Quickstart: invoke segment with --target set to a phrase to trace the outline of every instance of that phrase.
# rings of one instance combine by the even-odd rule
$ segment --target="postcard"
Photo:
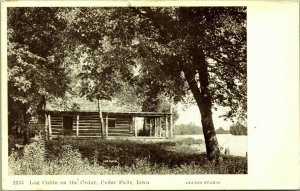
[[[297,1],[133,1],[1,1],[1,135],[2,157],[2,190],[171,190],[266,189],[300,189],[299,116],[299,6]]]

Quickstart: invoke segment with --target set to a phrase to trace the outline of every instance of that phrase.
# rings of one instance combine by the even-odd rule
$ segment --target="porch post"
[[[174,137],[173,136],[173,118],[171,114],[170,119],[170,138]]]
[[[147,119],[148,118],[144,117],[144,121],[143,132],[146,132],[147,126]]]
[[[136,138],[137,136],[137,127],[135,123],[136,121],[135,122],[135,117],[133,117],[133,121],[132,122],[134,130],[134,134]]]
[[[156,121],[157,123],[157,118],[154,118],[154,137],[158,136],[157,135],[157,124]]]
[[[168,119],[166,114],[165,119],[165,127],[166,135],[165,135],[167,139],[169,136],[168,128],[169,130],[168,123]]]
[[[150,127],[150,135],[148,136],[152,137],[151,136],[152,132],[151,134],[152,128],[152,119],[149,119]]]
[[[171,113],[170,118],[170,138],[174,137],[173,136],[173,115],[172,117],[173,110],[172,112],[173,108],[173,104],[171,100],[170,105],[170,115]]]
[[[49,113],[48,118],[49,131],[49,135],[50,141],[52,139],[52,135],[51,122],[51,117]]]
[[[76,128],[76,135],[78,138],[79,134],[79,114],[77,115]]]
[[[162,121],[161,123],[162,120],[161,119],[163,118],[159,117],[159,137],[161,137],[162,127]]]
[[[49,140],[49,136],[48,125],[48,118],[46,114],[45,115],[45,127],[46,139]]]
[[[108,137],[108,114],[106,115],[105,126],[105,136]]]

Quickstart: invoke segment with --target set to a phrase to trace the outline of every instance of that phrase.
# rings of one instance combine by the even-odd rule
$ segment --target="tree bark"
[[[29,121],[28,117],[27,112],[28,107],[23,105],[22,108],[22,112],[23,116],[22,114],[23,120],[22,125],[23,127],[22,126],[23,132],[23,143],[24,145],[29,143]]]
[[[187,67],[185,66],[182,67],[185,77],[188,82],[190,88],[200,111],[201,116],[201,120],[206,147],[207,157],[211,162],[220,162],[222,159],[219,148],[215,130],[212,117],[212,103],[210,93],[208,88],[209,82],[209,76],[207,68],[207,64],[202,50],[196,47],[191,49],[190,53],[192,61],[192,66]],[[196,79],[196,74],[199,74],[199,79]]]
[[[199,103],[198,105],[200,109],[201,116],[201,120],[206,147],[207,155],[208,159],[213,162],[219,162],[222,160],[219,148],[215,130],[212,117],[211,107],[199,106]]]
[[[47,135],[48,137],[47,133],[43,127],[45,123],[45,116],[46,102],[46,98],[43,94],[40,98],[39,104],[37,105],[37,109],[38,125],[38,130],[43,132],[42,135],[45,140],[46,140]]]
[[[101,135],[102,139],[106,139],[105,138],[104,132],[105,134],[104,127],[104,123],[103,119],[102,112],[101,100],[98,99],[98,109],[100,121],[101,127]]]

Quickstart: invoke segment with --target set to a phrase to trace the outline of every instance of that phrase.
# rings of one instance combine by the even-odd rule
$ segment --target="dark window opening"
[[[73,125],[73,116],[66,116],[64,117],[63,118],[63,129],[64,135],[72,135]]]
[[[115,122],[117,121],[109,119],[108,120],[108,127],[111,128],[115,128]]]

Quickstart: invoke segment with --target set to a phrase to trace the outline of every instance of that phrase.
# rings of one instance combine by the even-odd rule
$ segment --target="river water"
[[[248,149],[248,137],[246,136],[237,136],[229,134],[217,134],[217,138],[218,140],[219,146],[224,148],[229,148],[230,154],[230,155],[241,156],[246,156],[246,153]],[[201,140],[200,139],[204,141],[204,137],[201,133],[200,135],[177,135],[174,137],[179,139],[186,138],[192,138],[197,140]]]

